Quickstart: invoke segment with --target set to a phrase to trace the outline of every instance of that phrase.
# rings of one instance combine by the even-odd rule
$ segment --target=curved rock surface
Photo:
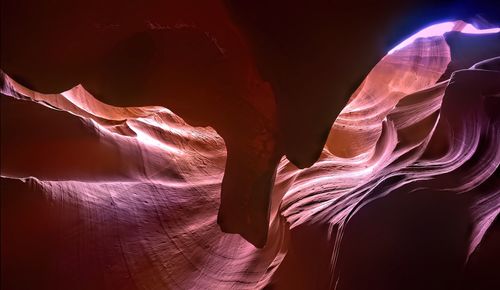
[[[44,94],[25,88],[3,73],[2,102],[2,197],[8,219],[2,218],[2,233],[10,236],[2,246],[15,248],[13,241],[41,240],[30,253],[50,253],[48,258],[41,258],[46,268],[33,270],[41,272],[43,286],[62,289],[254,289],[267,286],[286,255],[290,242],[290,230],[309,224],[327,224],[332,248],[328,286],[347,290],[341,270],[343,238],[347,228],[360,210],[381,197],[408,193],[440,195],[450,193],[467,196],[471,230],[462,263],[473,253],[500,211],[500,186],[498,177],[500,133],[499,121],[500,73],[498,58],[482,58],[476,65],[455,70],[443,79],[453,59],[448,39],[466,36],[445,30],[419,38],[382,58],[366,77],[335,121],[318,162],[309,168],[299,169],[283,156],[270,154],[259,170],[248,168],[248,180],[233,179],[226,169],[230,167],[246,168],[245,159],[229,160],[227,151],[242,149],[230,147],[213,128],[191,126],[167,108],[159,106],[133,107],[116,107],[98,101],[81,84],[60,94]],[[267,179],[258,184],[271,184],[276,174],[270,202],[265,195],[220,196],[221,188],[228,187],[226,194],[240,190],[262,178]],[[2,249],[2,257],[9,261],[28,259],[16,252]],[[250,145],[269,153],[266,135]],[[221,222],[221,216],[237,219],[238,230]],[[448,30],[464,30],[469,26],[457,21]],[[498,43],[498,33],[484,35],[484,39]],[[27,206],[26,213],[13,210],[16,202]],[[254,235],[263,225],[268,225],[265,237]],[[217,224],[218,210],[221,227],[227,232],[238,232],[242,236],[223,233]],[[16,233],[18,221],[28,228],[26,232]],[[29,212],[36,213],[37,221],[26,220]],[[265,189],[251,188],[249,192],[266,193]],[[262,204],[267,204],[270,212],[262,211]],[[261,247],[257,249],[245,239]]]

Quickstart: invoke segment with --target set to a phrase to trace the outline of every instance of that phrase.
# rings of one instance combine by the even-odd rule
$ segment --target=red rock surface
[[[278,72],[273,89],[267,81],[261,64],[250,55],[259,48],[246,44],[222,6],[208,6],[210,19],[186,6],[172,8],[172,24],[155,17],[154,5],[141,6],[133,26],[116,29],[125,13],[116,13],[116,22],[94,24],[95,31],[40,28],[45,40],[65,48],[68,55],[53,55],[53,48],[41,46],[33,52],[47,57],[42,64],[39,56],[27,53],[33,43],[23,43],[22,59],[8,57],[2,77],[2,272],[4,288],[78,289],[255,289],[267,286],[283,289],[329,288],[348,289],[411,289],[405,283],[421,277],[385,279],[384,273],[369,267],[378,263],[383,270],[405,262],[375,255],[399,250],[400,245],[415,242],[392,231],[396,220],[405,221],[405,212],[376,216],[370,224],[371,208],[381,201],[407,197],[391,208],[423,209],[422,219],[429,224],[419,246],[444,259],[434,264],[450,270],[437,279],[437,290],[456,284],[461,265],[477,262],[475,252],[499,213],[499,154],[498,99],[500,79],[498,68],[498,33],[477,36],[443,32],[451,30],[475,30],[461,22],[451,23],[446,30],[436,30],[381,58],[355,91],[322,142],[306,139],[321,136],[298,127],[294,138],[294,122],[305,122],[310,111],[283,127],[284,107]],[[68,22],[64,15],[53,12],[56,25]],[[431,246],[434,235],[451,247]],[[340,110],[343,102],[332,97],[332,110]],[[24,82],[41,91],[62,93],[47,94],[19,85]],[[68,14],[73,10],[95,11],[70,4]],[[83,13],[79,21],[92,21],[92,15]],[[16,55],[16,50],[7,45],[5,55]],[[48,72],[45,79],[24,74],[29,71],[38,76]],[[292,143],[297,137],[305,143],[297,147]],[[176,19],[176,13],[197,22]],[[141,12],[153,17],[145,23]],[[312,147],[327,142],[319,152]],[[28,81],[15,78],[21,71]],[[358,278],[361,273],[370,274],[363,281]],[[276,52],[264,52],[258,60]],[[408,233],[421,224],[409,225]],[[76,34],[66,38],[57,33]],[[303,148],[305,157],[296,158]],[[466,49],[471,42],[477,49]],[[425,197],[413,201],[411,196]]]

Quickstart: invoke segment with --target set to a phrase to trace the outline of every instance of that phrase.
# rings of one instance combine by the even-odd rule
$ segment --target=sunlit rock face
[[[353,94],[333,125],[318,161],[309,168],[299,169],[287,159],[274,152],[267,133],[251,136],[265,136],[249,144],[248,150],[259,149],[269,156],[260,167],[246,168],[245,159],[228,160],[228,151],[242,149],[227,144],[211,127],[192,126],[163,106],[117,107],[99,101],[80,85],[59,94],[42,94],[26,88],[3,73],[2,102],[2,260],[6,260],[6,276],[22,272],[18,267],[36,273],[40,288],[55,289],[256,289],[270,285],[290,289],[272,278],[286,257],[295,229],[313,224],[325,224],[330,247],[323,288],[353,289],[345,241],[358,213],[381,197],[404,194],[437,196],[452,195],[466,197],[462,209],[471,216],[464,223],[471,229],[458,235],[464,242],[464,250],[457,264],[466,264],[500,211],[500,186],[498,182],[500,131],[498,115],[500,84],[499,55],[499,33],[495,30],[481,36],[448,31],[478,32],[463,22],[456,22],[401,45],[380,60]],[[453,43],[495,43],[480,53],[462,53]],[[273,174],[275,179],[270,202],[266,198],[266,188],[245,188],[261,176],[268,179],[256,184],[273,184]],[[228,167],[247,169],[249,181],[228,174]],[[220,197],[225,185],[227,192],[263,192],[264,196],[244,194]],[[13,289],[20,280],[11,276],[5,286]],[[35,254],[40,256],[42,268],[31,266]],[[221,211],[225,219],[235,218],[237,224],[221,220]],[[258,212],[266,204],[269,211]],[[448,71],[453,64],[460,70]]]

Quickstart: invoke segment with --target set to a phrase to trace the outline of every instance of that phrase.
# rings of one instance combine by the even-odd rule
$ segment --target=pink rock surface
[[[450,49],[443,34],[449,30],[473,29],[459,22],[445,30],[419,38],[385,56],[370,72],[336,120],[318,162],[306,169],[299,169],[283,157],[278,165],[270,205],[270,218],[265,246],[260,249],[245,241],[251,237],[223,233],[217,223],[217,215],[222,206],[220,195],[226,160],[226,147],[223,140],[212,128],[191,126],[167,108],[158,106],[138,107],[114,107],[97,100],[80,85],[59,94],[42,94],[23,87],[7,75],[3,75],[2,102],[2,183],[10,196],[24,190],[26,199],[33,199],[44,233],[30,233],[26,238],[41,238],[43,247],[35,250],[53,253],[47,271],[64,277],[55,288],[68,289],[81,273],[88,282],[80,289],[253,289],[266,287],[286,255],[290,240],[290,231],[300,226],[315,223],[328,225],[332,245],[330,286],[342,285],[342,274],[337,270],[343,235],[351,220],[361,208],[384,196],[397,194],[430,192],[437,195],[448,192],[470,196],[471,226],[467,256],[471,255],[500,211],[500,186],[498,182],[500,131],[498,116],[500,84],[497,58],[472,68],[454,72],[448,79],[441,80],[451,60]],[[253,196],[249,195],[243,205],[262,204]],[[231,208],[226,218],[236,215],[240,209]],[[268,223],[265,218],[256,224]],[[9,255],[8,248],[2,255]]]

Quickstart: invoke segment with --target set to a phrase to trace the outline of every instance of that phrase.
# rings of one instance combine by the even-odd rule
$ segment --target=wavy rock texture
[[[500,91],[499,59],[490,59],[471,68],[456,71],[443,80],[453,56],[443,33],[449,30],[464,30],[465,23],[457,22],[446,30],[428,34],[387,55],[373,68],[334,123],[319,161],[308,169],[298,169],[284,157],[279,163],[272,195],[270,221],[266,246],[259,250],[238,235],[222,233],[217,223],[221,186],[226,160],[226,149],[222,138],[212,128],[192,127],[165,107],[114,107],[98,101],[81,86],[59,94],[41,94],[25,88],[3,74],[2,107],[2,197],[25,192],[20,202],[25,202],[40,218],[44,233],[24,233],[25,239],[44,238],[47,246],[32,251],[58,253],[49,258],[46,269],[36,269],[47,276],[45,283],[53,288],[106,289],[255,289],[267,286],[286,255],[290,240],[290,230],[312,223],[328,224],[333,250],[331,254],[329,286],[344,289],[342,272],[338,272],[343,235],[351,220],[361,208],[386,195],[430,193],[438,195],[448,192],[470,196],[471,228],[467,256],[471,255],[500,211],[500,186],[498,177],[500,133],[498,114]],[[7,212],[9,217],[27,218],[23,212]],[[23,257],[9,257],[9,250],[2,250],[2,256],[23,261]],[[53,273],[66,278],[53,285]],[[15,229],[7,225],[6,234],[15,234]]]

